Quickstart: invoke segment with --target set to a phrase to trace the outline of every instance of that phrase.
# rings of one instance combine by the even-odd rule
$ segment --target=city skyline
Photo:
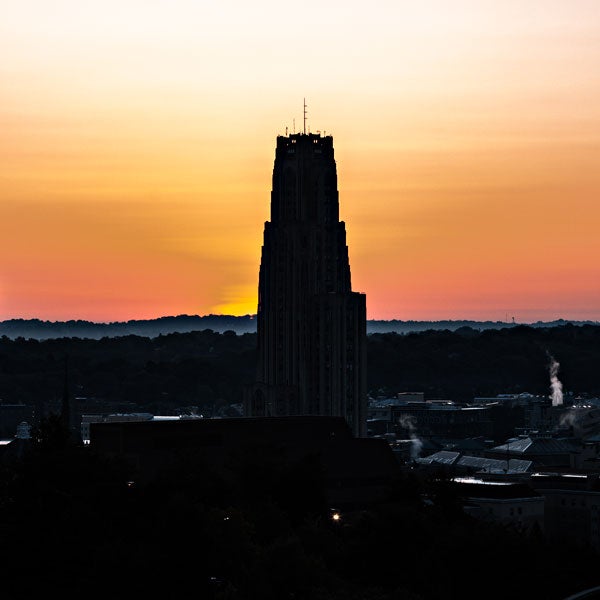
[[[308,105],[308,128],[335,136],[342,218],[347,224],[353,287],[368,294],[368,319],[432,320],[459,319],[506,321],[600,320],[600,240],[596,234],[600,218],[600,8],[594,1],[557,2],[426,2],[408,6],[380,1],[367,7],[355,2],[305,3],[301,12],[267,0],[251,6],[238,2],[201,5],[186,1],[144,3],[134,0],[101,4],[28,0],[3,6],[0,23],[2,96],[0,107],[0,319],[23,318],[109,322],[184,314],[255,314],[262,229],[268,218],[275,136],[302,130],[304,96]]]

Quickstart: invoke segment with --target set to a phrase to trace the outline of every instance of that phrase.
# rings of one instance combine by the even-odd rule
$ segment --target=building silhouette
[[[202,473],[203,486],[221,479],[233,487],[246,486],[257,490],[266,484],[266,474],[277,474],[278,487],[292,481],[316,484],[314,488],[304,490],[307,500],[321,488],[327,506],[353,510],[368,507],[387,500],[393,481],[400,473],[400,466],[387,442],[382,439],[354,437],[347,423],[342,417],[297,416],[289,417],[206,419],[160,419],[102,421],[89,423],[90,445],[93,451],[108,457],[122,457],[131,467],[130,475],[137,484],[146,485],[191,468],[195,474]],[[260,465],[260,477],[256,478],[253,465]],[[289,474],[289,480],[280,474]]]
[[[257,378],[245,400],[245,411],[248,416],[321,415],[344,417],[355,436],[365,436],[366,429],[366,295],[352,292],[345,224],[340,220],[336,167],[332,136],[300,133],[277,137],[271,199],[271,220],[265,223],[259,279],[257,320],[258,346]]]

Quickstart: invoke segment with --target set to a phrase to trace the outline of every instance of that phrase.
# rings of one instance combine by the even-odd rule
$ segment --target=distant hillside
[[[498,329],[513,328],[525,325],[537,328],[543,328],[561,326],[569,324],[576,325],[598,325],[600,322],[596,321],[574,321],[559,319],[554,321],[546,322],[539,321],[534,323],[512,323],[500,321],[449,320],[433,321],[369,320],[367,323],[367,330],[368,334],[379,333],[388,333],[392,332],[403,333],[419,332],[431,330],[445,330],[454,331],[466,327],[480,331],[492,329]]]
[[[256,324],[253,315],[240,316],[215,315],[199,316],[180,315],[147,320],[132,320],[124,322],[98,323],[83,320],[57,321],[44,321],[36,319],[14,319],[0,322],[0,336],[4,335],[12,339],[19,337],[38,339],[40,340],[67,337],[73,337],[93,339],[132,335],[142,336],[151,338],[172,333],[185,333],[210,329],[216,332],[234,331],[239,334],[256,332]]]
[[[113,337],[135,335],[152,338],[173,333],[185,333],[210,329],[218,333],[233,331],[238,335],[257,332],[255,315],[236,316],[224,315],[180,315],[147,320],[132,320],[124,322],[100,323],[81,320],[59,321],[44,321],[37,319],[13,319],[0,322],[0,335],[13,339],[20,337],[42,340],[67,337],[72,338],[100,339],[104,337]],[[448,320],[436,321],[368,320],[367,325],[367,334],[392,332],[401,333],[419,332],[430,330],[444,330],[455,331],[463,327],[479,330],[512,328],[522,324],[497,321]],[[596,325],[600,323],[591,321],[567,321],[562,319],[550,322],[526,323],[532,327],[550,327],[568,324],[579,325]]]

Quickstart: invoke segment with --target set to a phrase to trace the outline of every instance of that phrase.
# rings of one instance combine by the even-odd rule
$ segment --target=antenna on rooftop
[[[304,119],[304,123],[303,132],[305,136],[306,134],[306,123],[307,107],[306,100],[304,97],[304,105],[303,109]]]

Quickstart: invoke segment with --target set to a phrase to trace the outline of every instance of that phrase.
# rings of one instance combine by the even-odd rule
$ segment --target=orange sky
[[[112,321],[182,314],[254,314],[263,225],[268,218],[275,136],[301,124],[303,96],[307,98],[309,127],[334,135],[342,218],[346,221],[354,290],[367,292],[368,317],[374,319],[481,319],[504,320],[600,319],[600,4],[595,0],[466,1],[425,0],[418,3],[308,0],[300,6],[273,1],[107,0],[101,3],[82,0],[0,2],[0,318],[82,319]]]

